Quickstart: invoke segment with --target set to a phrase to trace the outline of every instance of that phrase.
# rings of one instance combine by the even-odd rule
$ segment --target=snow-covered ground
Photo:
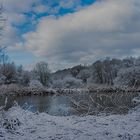
[[[24,110],[17,106],[15,106],[5,113],[1,113],[2,117],[6,118],[9,120],[4,119],[6,120],[1,119],[0,128],[0,140],[140,140],[140,106],[137,107],[129,112],[129,114],[125,115],[121,115],[99,116],[86,116],[82,117],[74,116],[61,117],[55,116],[51,116],[45,113],[34,113],[27,111]],[[9,127],[10,128],[11,126],[11,129],[5,129]],[[4,126],[2,127],[3,122]]]

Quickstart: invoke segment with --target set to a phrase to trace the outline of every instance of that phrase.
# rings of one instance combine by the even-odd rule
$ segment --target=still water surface
[[[68,97],[63,95],[64,96],[26,96],[12,97],[8,97],[8,102],[6,106],[6,109],[8,109],[10,108],[16,103],[24,109],[34,112],[45,112],[51,115],[54,115],[67,116],[71,114],[70,99],[69,101]],[[0,105],[3,105],[4,103],[4,97],[0,99]]]

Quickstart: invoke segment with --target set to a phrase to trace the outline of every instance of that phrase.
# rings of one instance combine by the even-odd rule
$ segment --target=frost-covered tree
[[[98,84],[104,84],[113,85],[113,81],[117,76],[117,74],[121,66],[122,65],[121,60],[106,58],[106,59],[101,61],[101,60],[96,61],[93,65],[92,67],[93,71],[93,81]]]
[[[6,63],[3,65],[2,63],[0,66],[0,82],[1,80],[0,84],[10,84],[14,83],[22,85],[27,86],[30,80],[30,75],[28,71],[24,71],[22,67],[23,66],[17,66],[13,63]]]
[[[121,69],[118,73],[118,75],[116,79],[114,80],[114,84],[115,86],[119,86],[122,87],[120,86],[131,87],[139,87],[140,85],[140,66],[132,66],[134,67],[125,68]]]
[[[24,70],[22,65],[21,65],[17,67],[16,72],[16,80],[18,84],[26,86],[29,84],[31,77],[31,75],[29,71],[26,71]]]
[[[44,86],[48,85],[49,81],[50,73],[50,69],[49,71],[48,64],[47,63],[42,61],[43,62],[38,62],[35,67],[34,70],[34,71],[36,74],[36,76],[38,76],[40,81]]]
[[[1,69],[2,73],[2,76],[3,74],[6,78],[6,79],[5,83],[8,84],[12,82],[17,82],[15,81],[16,71],[16,67],[14,63],[7,63],[3,65]]]
[[[123,67],[127,67],[126,68],[134,66],[136,59],[132,57],[126,57],[128,58],[124,58],[122,61]]]
[[[85,67],[81,65],[77,65],[79,66],[76,66],[72,68],[71,69],[70,71],[73,77],[76,77],[79,73],[79,72],[85,68]]]

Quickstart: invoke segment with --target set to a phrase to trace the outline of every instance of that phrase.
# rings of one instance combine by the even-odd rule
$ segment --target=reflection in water
[[[67,116],[72,114],[71,113],[70,110],[71,112],[70,102],[67,96],[62,95],[58,96],[27,96],[11,97],[13,96],[8,97],[8,102],[6,106],[6,110],[7,110],[13,106],[16,101],[20,107],[21,106],[24,109],[34,112],[46,112],[51,115]],[[0,106],[4,105],[5,97],[0,97]]]
[[[47,96],[27,96],[11,97],[13,96],[8,97],[8,102],[6,108],[7,109],[11,108],[14,104],[14,101],[18,103],[18,105],[22,107],[24,109],[34,112],[46,112],[51,115],[65,116],[74,115],[90,114],[93,115],[101,113],[99,112],[106,113],[113,113],[122,114],[127,113],[130,108],[135,107],[132,103],[132,99],[138,95],[137,93],[112,93],[108,94],[102,93],[92,93],[88,94],[84,93],[86,94],[77,94],[71,95]],[[0,97],[0,106],[4,105],[5,97]]]
[[[50,96],[51,100],[49,100],[49,105],[47,111],[48,114],[55,115],[59,115],[57,114],[64,116],[62,115],[67,116],[71,114],[70,111],[70,100],[69,102],[68,97],[64,96],[56,96],[58,97],[54,96],[56,97],[51,97]]]

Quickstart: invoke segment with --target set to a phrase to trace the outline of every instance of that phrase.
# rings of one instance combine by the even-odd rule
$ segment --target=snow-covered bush
[[[40,81],[36,80],[31,80],[29,84],[29,87],[35,89],[39,89],[43,87],[43,86]]]
[[[81,79],[83,82],[83,83],[87,84],[88,79],[91,75],[91,71],[88,69],[83,69],[85,70],[81,70],[78,75],[77,78]]]
[[[20,120],[19,122],[18,118],[4,118],[2,125],[5,129],[12,130],[16,130],[20,125]]]
[[[114,84],[115,86],[124,87],[122,86],[127,87],[139,87],[140,85],[140,66],[135,66],[133,67],[122,69],[119,71],[117,77],[114,81]]]
[[[2,66],[1,69],[2,74],[6,77],[5,82],[5,84],[9,84],[17,82],[16,81],[16,67],[14,63],[13,62],[11,63],[7,63]]]
[[[17,83],[21,85],[26,86],[29,84],[30,78],[30,73],[27,71],[20,71],[22,72],[18,72],[16,75],[16,79]]]
[[[2,74],[0,74],[0,85],[3,85],[5,83],[6,77]]]
[[[53,88],[78,88],[83,86],[82,81],[82,80],[74,78],[75,77],[66,77],[62,80],[54,80],[53,83]]]
[[[20,86],[16,84],[12,84],[8,85],[8,87],[9,91],[13,91],[11,92],[18,91],[20,88]]]
[[[82,85],[82,81],[78,79],[76,79],[72,77],[67,77],[69,78],[65,78],[64,81],[64,86],[67,88],[72,88],[81,87]]]

